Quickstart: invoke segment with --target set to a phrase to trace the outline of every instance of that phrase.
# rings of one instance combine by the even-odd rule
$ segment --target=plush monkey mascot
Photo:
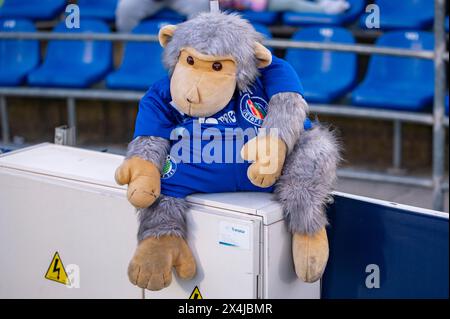
[[[339,153],[337,142],[332,133],[317,123],[311,123],[307,117],[308,107],[302,96],[302,87],[294,70],[284,61],[275,57],[261,43],[262,38],[247,21],[236,15],[220,13],[206,13],[177,26],[168,25],[160,30],[159,39],[164,49],[164,61],[169,71],[169,77],[153,85],[140,102],[134,140],[130,143],[126,160],[116,172],[116,179],[119,184],[128,186],[128,200],[138,209],[140,224],[138,235],[139,244],[128,270],[129,279],[134,285],[151,290],[159,290],[171,285],[173,267],[181,279],[192,279],[196,272],[196,264],[190,249],[185,240],[186,233],[185,212],[190,208],[184,197],[194,193],[245,192],[273,192],[277,201],[282,205],[289,230],[293,236],[292,250],[296,274],[307,283],[317,281],[322,275],[328,259],[327,220],[325,211],[335,179]],[[238,154],[229,156],[220,151],[223,147]]]

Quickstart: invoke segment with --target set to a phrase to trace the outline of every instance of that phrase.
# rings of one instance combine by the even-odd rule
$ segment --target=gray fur
[[[159,237],[163,235],[173,235],[181,237],[185,237],[186,233],[186,224],[184,216],[185,212],[189,209],[188,203],[183,199],[174,198],[161,195],[159,199],[149,208],[138,210],[140,224],[138,232],[138,242],[148,237]],[[161,172],[164,165],[170,150],[170,141],[157,137],[138,137],[129,144],[127,158],[138,157],[151,162],[157,166]]]
[[[140,224],[138,232],[138,240],[139,242],[148,237],[159,237],[165,235],[172,235],[180,237],[186,237],[186,227],[185,212],[189,210],[189,205],[186,200],[161,195],[159,199],[149,208],[138,210]]]
[[[154,164],[161,171],[165,164],[168,155],[170,151],[170,142],[165,139],[157,137],[137,137],[128,145],[127,159],[134,157],[138,157]]]
[[[255,56],[255,42],[261,42],[263,38],[253,27],[248,21],[243,19],[238,14],[212,13],[203,13],[193,19],[178,25],[173,37],[167,45],[164,51],[164,62],[171,76],[178,61],[181,49],[187,47],[191,47],[204,55],[225,56],[230,55],[234,57],[237,63],[237,85],[240,91],[247,90],[254,82],[259,75],[257,60]]]
[[[332,201],[331,193],[336,180],[336,172],[337,166],[340,160],[340,146],[334,134],[326,128],[319,126],[311,130],[303,133],[293,151],[287,158],[282,174],[276,186],[275,192],[277,200],[282,204],[289,230],[292,232],[312,235],[324,227],[328,224],[327,218],[325,212],[326,205]]]
[[[302,96],[296,93],[280,93],[272,97],[269,103],[268,112],[262,127],[269,130],[274,128],[278,130],[279,138],[286,143],[288,150],[288,154],[293,150],[300,137],[300,134],[304,131],[304,126],[303,124],[309,111],[309,108]]]

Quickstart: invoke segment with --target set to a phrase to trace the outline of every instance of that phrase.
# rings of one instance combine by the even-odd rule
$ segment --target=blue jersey
[[[196,118],[181,113],[173,103],[170,92],[170,79],[166,78],[153,85],[140,102],[139,111],[136,122],[135,137],[144,136],[155,136],[171,140],[171,152],[163,169],[161,193],[167,196],[182,198],[194,193],[212,193],[245,191],[260,192],[272,192],[273,188],[260,188],[252,184],[247,176],[247,169],[252,164],[241,159],[240,154],[241,147],[252,138],[256,136],[263,123],[268,110],[268,103],[273,95],[284,92],[303,94],[303,90],[298,76],[288,63],[283,60],[274,57],[271,66],[261,70],[261,75],[254,83],[249,90],[235,93],[232,99],[226,107],[216,114],[207,118]],[[298,123],[308,129],[312,126],[308,119],[305,123]]]

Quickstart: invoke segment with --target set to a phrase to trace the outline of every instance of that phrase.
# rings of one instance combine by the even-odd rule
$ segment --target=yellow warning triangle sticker
[[[56,252],[45,275],[45,278],[65,285],[69,283],[68,278],[68,276],[66,272],[63,264],[58,252]]]
[[[189,299],[203,299],[202,294],[201,294],[199,289],[198,286],[196,286],[190,296]]]

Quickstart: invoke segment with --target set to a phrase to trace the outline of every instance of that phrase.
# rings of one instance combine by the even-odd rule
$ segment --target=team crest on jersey
[[[170,155],[169,155],[164,166],[162,174],[162,179],[168,179],[172,177],[176,172],[177,168],[177,164],[176,163]]]
[[[251,124],[256,126],[261,127],[265,118],[267,114],[268,107],[268,103],[261,97],[251,96],[247,93],[242,96],[240,103],[240,110],[243,117]]]

